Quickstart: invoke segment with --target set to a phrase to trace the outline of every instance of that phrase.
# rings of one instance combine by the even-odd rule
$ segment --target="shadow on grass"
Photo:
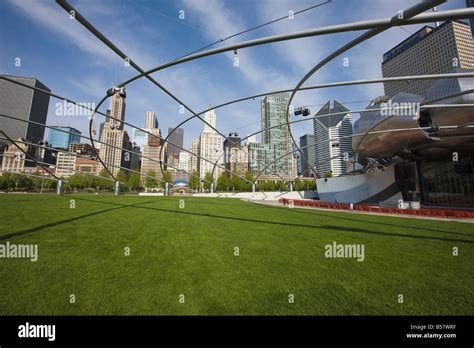
[[[122,205],[121,203],[119,207],[103,210],[67,219],[58,221],[43,225],[37,226],[27,229],[8,234],[0,236],[0,241],[3,241],[17,237],[43,230],[47,228],[53,227],[78,220],[89,217],[124,208],[129,207],[133,207],[142,204],[150,203],[148,200],[147,202],[143,202],[131,205]]]
[[[465,240],[459,239],[449,239],[438,237],[434,237],[415,235],[404,234],[400,234],[388,232],[378,232],[370,231],[365,229],[349,227],[343,227],[327,225],[322,225],[318,228],[329,230],[332,230],[344,232],[366,233],[371,234],[388,236],[413,238],[422,239],[434,240],[447,241],[459,242],[468,243],[474,243],[474,241]]]
[[[309,225],[272,221],[260,220],[238,217],[225,216],[203,213],[189,212],[185,211],[151,207],[147,207],[141,206],[141,204],[150,203],[150,201],[132,205],[127,205],[119,203],[101,201],[103,203],[125,207],[165,212],[176,214],[189,215],[224,219],[228,220],[239,221],[277,225],[291,227],[296,227],[320,229],[330,229],[342,232],[351,232],[362,233],[395,237],[423,239],[452,242],[470,243],[474,243],[474,240],[456,239],[436,237],[424,236],[409,234],[401,234],[386,232],[379,232],[356,228],[324,225]],[[75,198],[80,200],[97,202],[99,201],[90,200],[83,198]],[[356,221],[356,220],[350,219]]]

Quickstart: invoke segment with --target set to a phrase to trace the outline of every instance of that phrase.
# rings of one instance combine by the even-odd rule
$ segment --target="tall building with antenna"
[[[122,150],[122,148],[129,149],[130,143],[128,133],[124,130],[123,123],[117,120],[125,121],[125,103],[126,93],[124,88],[115,88],[111,99],[110,108],[110,116],[116,118],[114,119],[108,118],[104,124],[100,139],[102,143],[99,151],[99,155],[111,172],[116,176],[121,167],[129,168],[131,164],[131,154],[126,151]],[[104,167],[100,162],[98,169],[99,174]]]
[[[203,180],[206,174],[214,172],[214,180],[217,179],[221,172],[221,168],[217,167],[214,170],[214,162],[221,166],[223,161],[222,152],[222,136],[209,126],[210,125],[205,124],[204,128],[199,138],[199,155],[206,159],[206,161],[201,158],[199,160],[199,170],[200,176]],[[214,110],[211,110],[205,113],[204,118],[206,122],[216,129],[216,114]]]
[[[155,112],[151,111],[147,111],[145,115],[145,129],[150,130],[148,129],[153,129],[158,128],[158,123],[157,118]]]

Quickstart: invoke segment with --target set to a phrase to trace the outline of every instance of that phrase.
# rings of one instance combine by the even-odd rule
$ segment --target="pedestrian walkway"
[[[390,213],[382,211],[372,211],[354,210],[340,209],[328,208],[313,206],[309,206],[293,205],[294,208],[289,208],[288,202],[275,201],[257,200],[246,200],[258,204],[283,207],[287,207],[290,209],[300,209],[319,210],[335,212],[339,212],[353,214],[378,215],[397,217],[403,218],[414,219],[436,220],[441,221],[452,221],[468,223],[474,223],[474,219],[472,218],[447,217],[437,216],[415,215],[411,215],[399,213]]]

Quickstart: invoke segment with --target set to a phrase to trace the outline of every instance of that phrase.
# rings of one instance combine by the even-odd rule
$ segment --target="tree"
[[[205,180],[203,184],[203,186],[205,190],[209,190],[210,188],[210,184],[214,182],[211,172],[206,172],[204,179]]]
[[[55,190],[57,187],[57,181],[53,180],[45,180],[44,183],[44,188],[49,189]]]
[[[188,184],[189,187],[194,190],[198,190],[199,188],[199,173],[196,171],[195,170],[192,174],[192,176],[190,176]]]
[[[3,173],[3,174],[0,178],[0,189],[3,190],[7,191],[12,190],[15,186],[15,182],[13,179],[12,175],[9,173]]]
[[[96,185],[99,191],[100,190],[104,190],[112,189],[114,184],[111,180],[106,180],[110,178],[110,176],[106,169],[104,168],[100,171],[99,176],[105,178],[103,179],[98,179]]]
[[[42,183],[42,181],[45,179],[40,178],[41,174],[37,169],[33,174],[39,177],[31,177],[32,184],[33,184],[32,188],[39,191],[41,189]]]
[[[172,183],[172,175],[170,171],[169,170],[165,170],[167,171],[164,171],[163,176],[163,180],[162,185],[165,185],[165,183]]]
[[[117,172],[116,178],[121,182],[126,183],[128,179],[128,174],[125,170],[121,169]]]
[[[96,178],[90,175],[83,175],[82,181],[83,183],[83,187],[90,191],[95,189],[97,185],[96,184]]]
[[[304,186],[305,186],[303,181],[300,178],[296,178],[294,182],[293,187],[295,191],[300,191],[304,190]]]
[[[130,175],[128,182],[128,186],[130,190],[135,191],[140,189],[141,185],[141,179],[140,174],[136,173],[137,172],[132,172]]]
[[[106,178],[110,178],[110,175],[105,168],[104,168],[100,171],[99,176]]]
[[[249,171],[248,170],[245,174],[245,178],[249,181],[254,182],[254,178],[253,174]],[[248,182],[245,182],[244,190],[249,192],[252,191],[252,184]]]
[[[306,189],[306,190],[310,190],[315,191],[317,190],[316,181],[317,180],[307,180],[305,181]]]
[[[224,171],[223,171],[217,180],[216,190],[219,191],[227,191],[229,187],[229,179],[226,172]]]
[[[238,176],[234,174],[233,173],[230,179],[230,185],[232,189],[232,191],[238,191],[236,192],[244,191],[245,187],[245,184],[243,180]]]
[[[84,187],[84,184],[83,175],[76,173],[69,177],[67,185],[69,189],[75,190],[80,189]]]
[[[276,191],[277,187],[277,184],[272,180],[271,180],[267,182],[268,191]]]
[[[275,191],[277,188],[277,184],[272,180],[269,181],[267,180],[263,181],[259,181],[258,185],[257,183],[258,190],[267,191]]]
[[[147,176],[145,180],[145,187],[148,189],[157,187],[157,185],[156,172],[152,170],[147,173]]]

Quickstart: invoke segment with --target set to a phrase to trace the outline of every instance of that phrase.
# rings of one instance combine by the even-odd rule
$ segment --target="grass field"
[[[179,208],[179,198],[161,197],[71,195],[4,195],[0,196],[0,243],[38,244],[39,258],[37,262],[24,259],[0,258],[0,314],[5,315],[233,315],[376,315],[389,314],[435,315],[474,314],[474,224],[443,221],[422,220],[267,206],[230,199],[184,198],[185,208]],[[350,258],[325,258],[325,245],[335,242],[349,244],[365,244],[365,259],[362,263]],[[453,247],[458,247],[460,256],[453,256]],[[185,294],[185,303],[179,303],[179,294]],[[76,303],[70,304],[70,294],[75,294]],[[240,256],[234,256],[234,247],[240,248]],[[130,247],[131,256],[125,256],[125,247]],[[70,208],[70,199],[75,199],[75,209]],[[398,294],[403,294],[404,302],[398,303]],[[294,294],[294,303],[289,303],[289,294]]]

